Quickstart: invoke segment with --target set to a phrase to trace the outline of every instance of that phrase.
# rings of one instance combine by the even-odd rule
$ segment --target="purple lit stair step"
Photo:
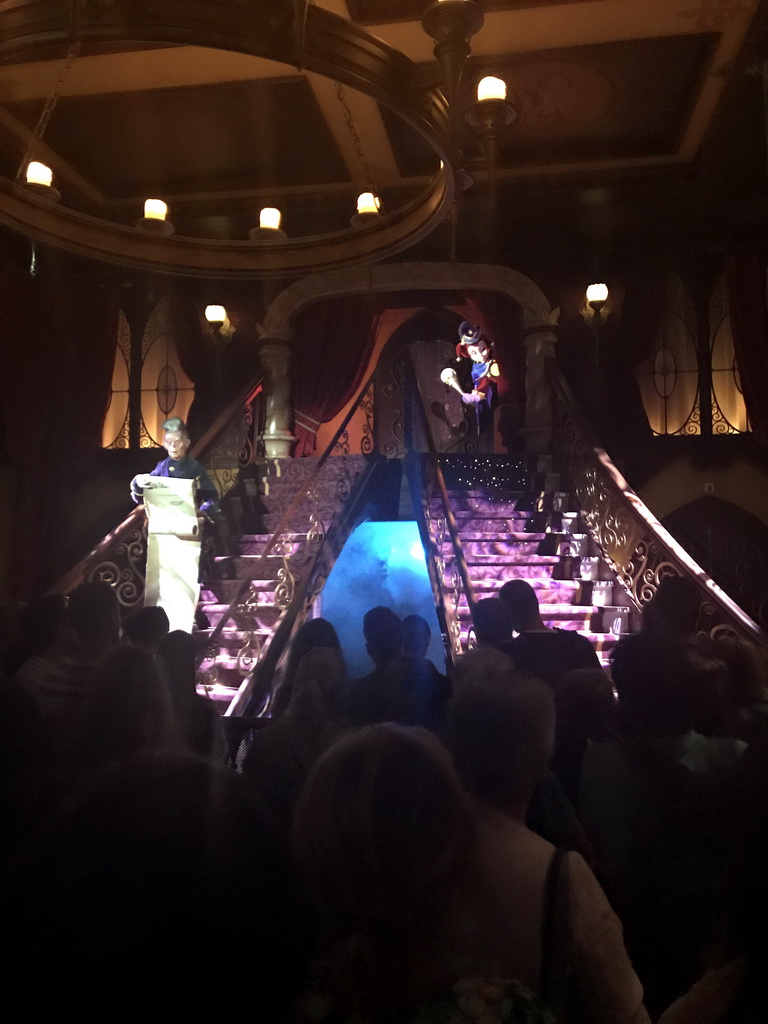
[[[549,578],[531,579],[527,581],[534,589],[541,604],[577,604],[581,590],[581,583],[577,580],[553,580]],[[473,579],[473,586],[476,599],[497,596],[500,588],[509,579],[515,578],[513,575],[504,578],[488,579]],[[466,606],[466,600],[462,595],[460,606]]]
[[[516,499],[494,501],[486,496],[475,496],[461,495],[454,497],[449,496],[451,507],[455,515],[468,514],[475,514],[487,512],[496,517],[516,515],[529,517],[531,513],[523,509],[518,509]],[[441,501],[434,499],[430,504],[430,510],[439,511],[442,507]]]
[[[553,580],[553,569],[558,566],[559,559],[554,558],[543,564],[531,564],[524,562],[504,562],[500,561],[468,564],[469,573],[473,583],[477,584],[481,581],[486,584],[496,580],[498,587],[508,580],[516,578],[523,579],[532,584],[537,580]]]
[[[249,630],[254,624],[259,628],[269,631],[275,626],[282,612],[274,603],[257,604],[254,609],[255,621],[242,613],[235,610],[230,620],[225,627],[225,631]],[[229,606],[225,604],[214,604],[203,604],[203,609],[212,628],[216,627],[226,612]]]
[[[493,540],[486,538],[475,540],[461,536],[461,543],[465,558],[469,561],[488,558],[496,559],[500,557],[514,556],[518,558],[538,555],[541,541],[529,539],[529,535],[502,535]],[[453,551],[453,544],[448,540],[442,544],[442,552],[444,556],[451,555]]]
[[[553,570],[561,564],[561,558],[556,555],[550,555],[530,554],[522,556],[512,548],[502,551],[486,554],[472,554],[465,551],[465,559],[471,575],[475,566],[477,566],[478,575],[485,575],[485,569],[490,566],[508,570],[508,575],[514,575],[514,571],[518,566],[522,570],[531,568],[546,567],[552,575]],[[519,574],[524,577],[524,571]]]
[[[498,523],[499,528],[495,530],[480,531],[468,529],[462,525],[459,528],[459,535],[462,541],[487,542],[506,542],[513,543],[517,541],[529,543],[533,542],[540,543],[546,540],[550,535],[543,533],[537,533],[526,531],[504,529],[507,522],[503,520]]]
[[[460,533],[474,534],[480,536],[494,535],[498,533],[514,533],[525,534],[529,536],[543,536],[543,534],[533,534],[525,528],[530,517],[527,513],[516,513],[507,516],[485,517],[478,517],[472,512],[458,514],[454,512],[454,518]]]
[[[200,695],[206,696],[216,704],[220,708],[220,713],[224,712],[236,695],[238,691],[239,686],[230,686],[222,683],[218,683],[211,685],[206,685],[198,682],[197,691]]]
[[[272,628],[265,626],[261,626],[252,631],[246,629],[234,627],[225,627],[216,641],[216,647],[220,650],[219,658],[227,658],[236,657],[246,641],[253,631],[257,643],[262,645],[272,634]],[[198,631],[201,644],[205,648],[213,632],[213,628]]]
[[[250,557],[262,555],[272,535],[266,534],[264,535],[243,535],[240,544],[240,556]],[[293,548],[297,547],[301,544],[306,543],[307,533],[290,534],[290,542]]]
[[[619,635],[607,633],[596,633],[589,630],[578,630],[574,629],[573,632],[578,632],[583,636],[590,641],[601,661],[605,660],[600,656],[604,654],[607,655],[621,638]],[[463,644],[466,644],[469,633],[469,620],[462,620],[460,635]]]
[[[540,605],[541,616],[545,624],[551,628],[560,628],[565,630],[582,632],[600,624],[599,615],[592,621],[596,611],[592,606],[569,605]],[[467,605],[459,603],[459,616],[462,620],[468,617]],[[595,632],[603,632],[600,630],[595,628]]]
[[[234,598],[242,582],[238,579],[223,579],[207,578],[202,586],[200,596],[200,602],[204,607],[208,605],[229,604]],[[259,603],[269,604],[273,602],[276,585],[276,580],[262,579],[256,579],[252,581],[257,595],[257,599]]]
[[[257,571],[267,576],[272,574],[276,575],[283,563],[283,555],[273,552],[263,557],[257,554],[253,555],[241,555],[235,556],[229,560],[239,581],[253,571]],[[294,550],[298,550],[298,545]]]

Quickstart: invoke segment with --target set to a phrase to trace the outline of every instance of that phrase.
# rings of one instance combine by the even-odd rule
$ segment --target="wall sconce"
[[[172,235],[176,227],[167,219],[168,207],[164,201],[157,199],[146,199],[144,205],[144,215],[136,223],[136,227],[142,230],[165,236]]]
[[[513,106],[506,98],[507,89],[506,84],[502,79],[492,76],[486,76],[478,83],[476,100],[466,112],[466,120],[478,133],[485,154],[488,170],[491,199],[495,201],[498,163],[498,142],[502,130],[512,124],[517,116]]]
[[[588,326],[599,326],[602,321],[606,320],[612,311],[608,303],[609,290],[605,283],[596,283],[588,285],[585,295],[587,305],[579,312]]]
[[[224,306],[212,304],[206,306],[204,315],[206,320],[210,326],[211,332],[214,342],[224,344],[228,342],[234,333],[235,329],[230,321]]]
[[[261,209],[259,216],[259,226],[252,228],[249,232],[249,236],[252,241],[279,241],[287,238],[286,232],[280,227],[281,223],[282,215],[279,209],[271,207],[266,207]]]
[[[352,217],[350,221],[353,227],[362,226],[373,222],[381,217],[380,206],[380,200],[378,196],[371,192],[362,192],[357,199],[357,211]],[[441,2],[448,2],[448,0],[441,0]]]
[[[26,168],[24,186],[29,191],[53,201],[61,200],[61,193],[52,185],[53,177],[52,169],[40,161],[30,161]]]

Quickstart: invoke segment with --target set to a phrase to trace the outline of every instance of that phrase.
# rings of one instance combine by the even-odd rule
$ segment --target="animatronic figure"
[[[184,421],[178,417],[172,417],[163,423],[163,445],[169,456],[160,461],[150,473],[138,474],[131,482],[131,492],[133,500],[138,504],[142,499],[147,477],[166,477],[178,479],[197,480],[197,493],[200,500],[199,512],[214,521],[219,517],[218,493],[202,464],[187,454],[191,443]]]
[[[134,501],[144,500],[149,518],[144,605],[163,607],[168,615],[170,628],[191,631],[199,594],[199,567],[201,546],[200,515],[214,521],[219,519],[218,493],[201,463],[188,455],[190,440],[184,423],[178,416],[165,421],[163,443],[169,455],[148,474],[139,474],[131,481],[131,491]]]
[[[465,320],[459,327],[459,342],[456,346],[456,360],[460,368],[466,367],[466,359],[471,360],[470,373],[461,375],[471,377],[471,389],[462,386],[459,373],[455,367],[446,367],[440,374],[441,381],[461,394],[463,404],[474,406],[478,438],[485,437],[489,443],[489,449],[493,449],[493,409],[496,404],[497,392],[496,381],[500,375],[499,366],[491,352],[492,346],[479,327]]]

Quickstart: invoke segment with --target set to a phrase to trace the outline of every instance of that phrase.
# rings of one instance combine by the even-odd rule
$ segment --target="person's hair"
[[[101,643],[107,644],[116,643],[119,638],[119,604],[115,590],[105,581],[90,581],[81,584],[70,594],[68,607],[70,623],[77,640],[84,644]]]
[[[415,657],[425,657],[428,649],[431,636],[431,631],[428,623],[421,615],[411,614],[402,619],[402,651],[404,655]]]
[[[161,750],[174,745],[177,738],[170,694],[164,678],[150,653],[142,648],[122,643],[113,649],[104,659],[94,680],[93,696],[83,736],[81,755],[84,761],[97,766],[118,761],[138,752]]]
[[[522,579],[514,579],[506,582],[499,590],[499,598],[511,611],[513,619],[513,628],[517,631],[538,617],[540,612],[538,599],[534,588],[526,581]]]
[[[424,994],[425,979],[439,969],[433,949],[451,898],[456,897],[470,864],[473,830],[468,804],[446,750],[429,732],[388,723],[368,727],[339,740],[316,765],[305,786],[294,818],[293,841],[297,862],[315,898],[325,912],[333,929],[335,967],[329,980],[342,1004],[359,1008],[391,1004],[407,1004]]]
[[[478,644],[492,647],[501,645],[511,640],[513,627],[513,618],[509,608],[498,598],[493,597],[482,599],[475,603],[472,613],[473,623]]]
[[[768,734],[762,733],[753,740],[742,756],[734,772],[727,805],[728,852],[726,872],[720,887],[723,895],[723,917],[721,938],[726,956],[743,962],[745,969],[741,988],[732,1005],[734,1012],[727,1020],[768,1020],[768,992],[765,985],[765,964],[768,953],[768,932],[765,926],[765,906],[768,899],[768,876],[765,867],[768,856]]]
[[[487,649],[471,651],[459,659],[454,674],[454,694],[449,704],[448,717],[449,744],[459,774],[468,790],[480,799],[500,809],[510,809],[528,801],[536,785],[546,772],[553,748],[555,721],[554,701],[549,687],[539,680],[516,672],[510,659],[499,652]]]
[[[400,653],[402,644],[402,624],[398,615],[391,609],[385,606],[376,606],[365,613],[363,621],[363,631],[366,642],[366,649],[373,661],[378,665],[383,665]]]
[[[123,636],[133,643],[156,648],[160,642],[169,632],[169,622],[168,615],[161,606],[147,606],[138,611],[123,623]]]
[[[308,685],[315,684],[326,707],[336,715],[342,715],[345,707],[348,679],[346,667],[341,651],[333,648],[316,647],[306,653],[297,667],[293,684],[293,697],[300,695]]]
[[[663,633],[685,638],[694,634],[699,613],[700,601],[697,583],[687,576],[670,576],[662,579],[659,583],[655,594],[642,610],[643,630]]]
[[[147,989],[128,980],[152,976],[153,1006],[170,1008],[182,1019],[195,1016],[213,1020],[220,1018],[221,984],[230,992],[247,983],[248,995],[265,1021],[281,1021],[302,986],[311,948],[310,914],[289,859],[271,835],[268,811],[242,778],[210,761],[180,752],[140,755],[97,775],[57,808],[16,864],[12,898],[3,901],[4,923],[14,922],[14,949],[5,960],[25,983],[3,997],[15,1005],[8,1019],[29,1020],[29,987],[44,962],[49,983],[39,994],[40,1019],[50,1019],[59,1005],[76,1001],[87,1020],[103,1017],[120,1022],[134,1021],[147,1010]],[[205,967],[212,974],[200,977],[200,950],[206,946]]]
[[[704,659],[698,650],[684,641],[667,634],[642,633],[621,639],[611,653],[611,671],[619,702],[619,718],[622,731],[627,735],[663,738],[683,735],[695,726],[699,694],[717,684],[725,671],[722,662]]]
[[[586,738],[596,743],[612,737],[613,722],[617,709],[616,700],[611,681],[601,668],[580,668],[566,673],[557,687],[556,696],[556,704],[558,716],[558,730],[560,730],[561,718],[566,719],[562,724],[564,731],[572,732],[577,730],[583,733]]]
[[[466,684],[470,684],[480,679],[487,679],[492,682],[505,680],[514,668],[514,663],[509,656],[492,647],[475,647],[459,657],[452,667],[450,672],[453,692],[457,692]]]
[[[21,610],[18,621],[18,630],[16,639],[0,657],[0,666],[8,678],[12,677],[25,661],[30,657],[44,652],[57,642],[65,639],[68,622],[68,605],[67,598],[59,593],[37,597]]]
[[[308,652],[316,648],[324,648],[341,651],[340,643],[336,630],[330,622],[323,618],[315,618],[306,621],[298,628],[291,641],[286,660],[285,670],[272,702],[271,713],[273,717],[283,713],[287,708],[292,698],[294,681],[299,664]]]
[[[768,689],[768,658],[765,650],[757,647],[754,643],[734,637],[718,637],[702,642],[702,650],[708,657],[722,661],[726,667],[727,673],[726,682],[728,698],[736,708],[747,708],[766,697]]]

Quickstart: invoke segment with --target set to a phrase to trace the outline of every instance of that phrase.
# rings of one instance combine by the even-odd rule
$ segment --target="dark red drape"
[[[753,432],[763,441],[768,440],[768,390],[765,385],[768,380],[768,304],[766,300],[766,288],[767,282],[765,261],[755,256],[734,254],[728,257],[725,264],[730,316],[735,354],[746,406]]]
[[[22,598],[37,593],[51,582],[50,573],[59,569],[55,560],[67,531],[74,480],[84,457],[100,449],[102,424],[109,398],[117,332],[118,306],[116,294],[100,289],[91,280],[62,274],[47,282],[21,273],[0,273],[0,404],[9,458],[19,477],[20,492],[13,522],[12,590]]]
[[[334,418],[354,396],[363,383],[363,377],[374,347],[381,301],[370,294],[325,299],[301,310],[292,323],[293,351],[291,371],[295,417],[295,434],[298,440],[294,456],[300,457],[315,454],[317,427]]]

